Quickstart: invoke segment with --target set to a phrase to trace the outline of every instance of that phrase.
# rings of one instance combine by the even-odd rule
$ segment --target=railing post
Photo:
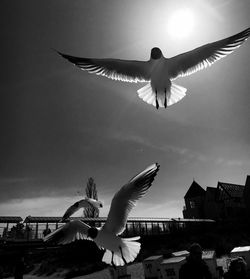
[[[36,223],[36,227],[35,238],[38,239],[38,223]]]

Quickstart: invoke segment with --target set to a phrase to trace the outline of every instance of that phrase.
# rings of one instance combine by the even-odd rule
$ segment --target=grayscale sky
[[[82,71],[58,55],[53,49],[77,56],[142,60],[149,60],[151,47],[159,46],[167,58],[207,43],[232,35],[250,27],[250,0],[188,0],[188,9],[192,11],[194,25],[187,37],[177,37],[169,29],[169,20],[175,12],[187,8],[186,0],[106,0],[55,0],[51,1],[37,0],[14,1],[2,0],[0,12],[1,44],[1,69],[0,82],[1,86],[0,119],[1,126],[0,149],[0,215],[35,216],[61,215],[68,206],[82,195],[88,178],[92,175],[97,185],[99,198],[106,204],[100,216],[106,216],[113,194],[133,176],[156,161],[161,167],[153,185],[145,197],[139,201],[131,216],[182,217],[183,197],[194,178],[202,187],[216,187],[218,181],[243,184],[250,173],[250,101],[249,88],[250,39],[234,52],[211,67],[188,77],[178,79],[174,82],[188,88],[187,95],[181,102],[166,109],[157,110],[138,98],[136,91],[144,85],[118,82]]]

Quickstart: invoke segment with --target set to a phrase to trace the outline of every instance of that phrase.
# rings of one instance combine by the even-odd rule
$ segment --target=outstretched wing
[[[61,222],[64,222],[66,220],[76,212],[80,209],[83,208],[89,208],[98,210],[103,207],[103,203],[102,202],[91,198],[85,197],[85,198],[76,202],[67,209],[64,214],[61,220]]]
[[[66,244],[72,242],[76,240],[84,239],[88,239],[88,230],[90,227],[85,223],[79,220],[75,220],[67,223],[59,228],[53,232],[44,237],[44,241],[47,242],[54,242],[58,244]]]
[[[73,204],[67,209],[63,215],[61,222],[64,222],[66,220],[81,208],[94,208],[93,204],[88,201],[87,199],[85,199],[78,201]]]
[[[82,58],[69,55],[58,52],[62,57],[68,60],[80,68],[89,72],[89,73],[93,73],[97,75],[101,75],[111,79],[128,82],[146,82],[150,80],[149,75],[149,66],[148,62],[144,61],[125,60],[113,59],[108,59]]]
[[[117,235],[121,234],[124,231],[127,220],[128,215],[132,209],[136,204],[137,200],[143,196],[147,191],[151,185],[159,169],[159,165],[157,163],[150,166],[140,173],[134,177],[125,185],[117,192],[113,198],[107,220],[105,224],[102,229],[107,231],[112,232]]]
[[[182,76],[186,76],[196,72],[210,66],[217,61],[229,54],[233,52],[236,48],[240,47],[243,42],[247,40],[250,34],[250,28],[249,28],[237,34],[227,38],[211,43],[204,45],[193,50],[173,57],[168,60],[169,66],[169,77],[172,79]]]

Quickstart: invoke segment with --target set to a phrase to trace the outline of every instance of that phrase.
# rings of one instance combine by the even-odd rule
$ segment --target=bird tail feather
[[[122,253],[120,250],[116,251],[114,251],[113,260],[113,264],[117,266],[122,266],[127,263],[134,261],[134,260],[137,256],[140,250],[141,246],[141,245],[137,240],[141,237],[135,237],[131,238],[121,238],[121,247]],[[112,253],[110,250],[106,250],[106,251],[103,256],[102,261],[107,263],[108,264],[112,264]]]
[[[178,102],[184,97],[186,96],[186,93],[187,89],[181,86],[174,83],[172,83],[170,89],[170,91],[166,93],[167,100],[167,106],[173,105],[174,104]],[[137,90],[139,98],[140,98],[147,103],[152,105],[156,107],[156,95],[152,88],[150,82],[143,87],[138,90]],[[158,92],[157,100],[158,100],[159,107],[164,107],[165,98],[165,94],[161,92]]]
[[[178,102],[187,95],[186,94],[187,89],[181,86],[174,83],[172,83],[171,86],[170,90],[170,94],[168,98],[167,99],[167,105],[169,106],[174,104]]]

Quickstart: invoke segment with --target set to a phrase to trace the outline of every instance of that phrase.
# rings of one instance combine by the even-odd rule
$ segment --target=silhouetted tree
[[[88,198],[92,198],[96,200],[98,200],[97,189],[96,190],[96,185],[93,178],[91,176],[88,180],[87,185],[85,191],[86,195]],[[84,211],[84,216],[86,217],[95,218],[99,216],[99,209],[93,208],[85,208]]]

